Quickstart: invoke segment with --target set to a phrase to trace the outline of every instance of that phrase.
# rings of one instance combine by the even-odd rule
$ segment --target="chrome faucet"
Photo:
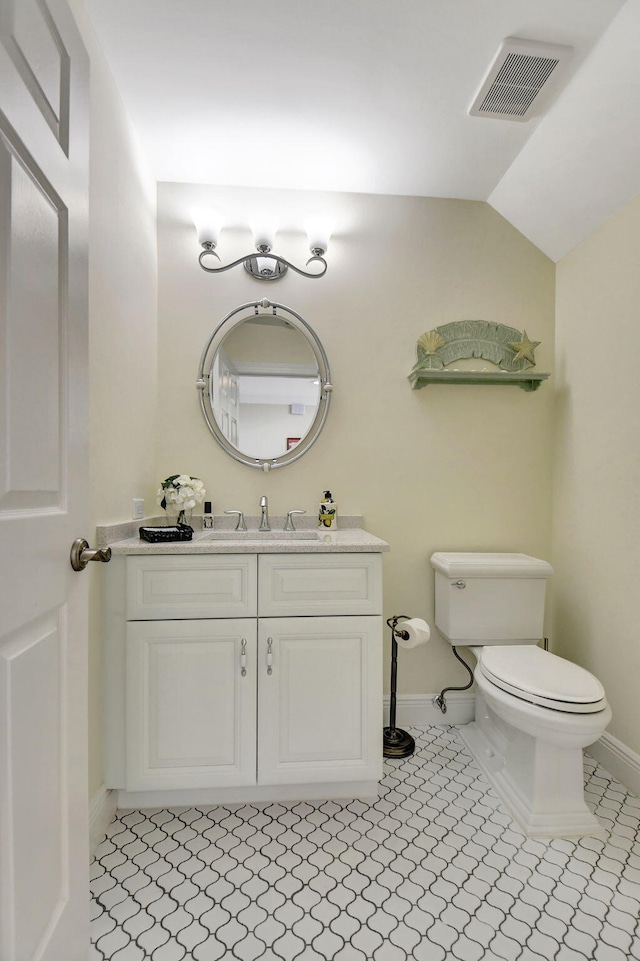
[[[268,510],[268,502],[267,498],[264,494],[260,499],[261,515],[261,521],[259,531],[270,531],[271,529],[269,521]]]

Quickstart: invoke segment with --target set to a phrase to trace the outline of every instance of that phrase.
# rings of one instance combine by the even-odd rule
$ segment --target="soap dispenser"
[[[323,499],[319,505],[318,526],[326,530],[333,530],[337,529],[337,506],[332,497],[331,491],[325,490]]]
[[[214,520],[212,512],[212,506],[211,501],[204,501],[203,525],[203,529],[213,529],[214,524]]]

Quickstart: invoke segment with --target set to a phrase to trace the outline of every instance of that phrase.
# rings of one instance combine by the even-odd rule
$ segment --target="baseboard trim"
[[[90,801],[89,812],[89,835],[90,855],[93,856],[97,847],[106,835],[108,826],[115,816],[117,805],[117,796],[115,792],[102,785]]]
[[[121,789],[116,792],[118,810],[141,809],[164,807],[170,808],[195,806],[200,807],[213,807],[226,804],[267,803],[281,801],[288,802],[310,800],[374,799],[378,797],[378,780],[365,781],[297,784],[293,785],[253,785],[228,788],[194,788],[129,792]],[[377,779],[383,775],[381,769]]]
[[[586,752],[611,773],[618,780],[636,795],[640,796],[640,755],[634,752],[618,739],[605,732],[598,741],[589,747]]]
[[[443,714],[434,702],[437,694],[429,694],[417,695],[411,694],[397,695],[396,710],[396,724],[400,727],[410,725],[422,726],[443,724],[450,725],[463,725],[473,721],[475,714],[474,706],[475,700],[474,692],[450,692],[446,697],[447,712]],[[390,695],[385,695],[384,700],[384,723],[388,726]]]

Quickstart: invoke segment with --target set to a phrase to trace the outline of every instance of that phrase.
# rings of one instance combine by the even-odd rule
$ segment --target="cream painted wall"
[[[640,656],[637,577],[640,566],[640,511],[637,503],[640,486],[640,325],[639,321],[640,275],[637,262],[640,245],[640,196],[631,201],[557,266],[557,433],[553,519],[554,609],[555,650],[591,670],[602,681],[614,714],[608,731],[633,751],[640,753],[637,679],[640,675]]]
[[[554,330],[554,265],[485,203],[351,194],[333,195],[206,188],[189,185],[161,184],[158,192],[160,445],[156,462],[156,480],[180,471],[203,478],[217,513],[234,508],[255,514],[260,496],[267,493],[272,515],[298,507],[314,513],[323,490],[330,487],[342,513],[363,513],[367,529],[389,541],[392,550],[385,558],[385,618],[397,612],[426,618],[433,626],[433,576],[428,560],[434,550],[517,550],[548,558],[550,551],[552,381],[530,395],[516,388],[432,386],[414,393],[406,380],[414,362],[416,338],[433,326],[460,319],[486,319],[514,326],[542,343],[536,354],[539,370],[552,370]],[[335,390],[325,430],[313,448],[299,462],[267,475],[234,462],[214,443],[200,412],[195,384],[200,353],[213,328],[233,307],[267,296],[300,312],[319,335],[329,357]],[[189,211],[205,200],[245,220],[264,208],[284,211],[290,224],[319,209],[335,217],[337,228],[328,253],[329,271],[320,281],[289,275],[275,285],[260,284],[238,269],[219,276],[206,275],[197,264],[198,246]],[[424,694],[467,679],[436,631],[429,647],[401,654],[399,691]],[[225,262],[251,249],[249,231],[223,231],[218,253]],[[277,247],[299,263],[305,260],[304,234],[279,237]]]
[[[140,157],[135,136],[81,0],[74,0],[71,5],[89,53],[91,64],[90,213],[89,236],[90,492],[90,520],[88,532],[77,532],[92,542],[96,525],[119,521],[131,517],[132,497],[146,497],[151,513],[155,513],[154,461],[156,446],[157,362],[156,294],[157,284],[155,185]],[[89,632],[89,797],[93,796],[103,782],[101,649],[102,632],[101,569],[91,564],[84,576],[90,577]]]

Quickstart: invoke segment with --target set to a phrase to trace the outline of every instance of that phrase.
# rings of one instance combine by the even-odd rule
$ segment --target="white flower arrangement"
[[[175,474],[165,479],[157,490],[157,503],[165,510],[180,513],[192,509],[204,500],[206,493],[203,483],[200,479],[184,474]]]

